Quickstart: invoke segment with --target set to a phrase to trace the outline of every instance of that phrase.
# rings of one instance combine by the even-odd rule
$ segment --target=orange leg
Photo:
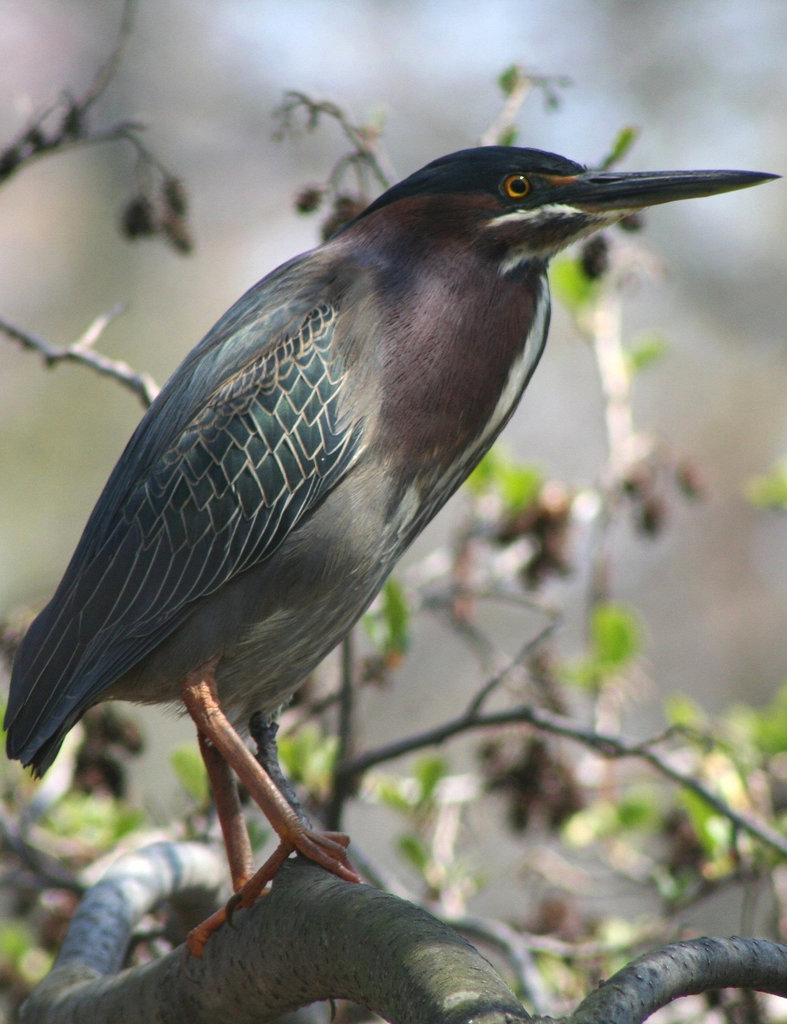
[[[287,857],[296,850],[346,881],[359,882],[360,878],[348,860],[345,849],[350,840],[343,834],[313,831],[306,826],[256,760],[221,710],[216,691],[213,660],[187,676],[182,688],[182,696],[186,707],[197,727],[203,749],[207,740],[214,749],[209,756],[221,755],[237,774],[280,838],[280,846],[262,868],[239,889],[230,904],[230,911],[236,905],[249,906],[261,892]],[[235,812],[227,798],[225,773],[212,765],[208,769],[212,784],[215,776],[223,795],[216,800],[223,805],[219,815],[224,831],[225,820],[235,843],[237,824]],[[197,928],[189,939],[189,948],[194,955],[200,956],[208,937],[228,918],[226,907]],[[228,852],[234,885],[244,875],[247,862],[244,854],[233,845],[233,853]]]
[[[243,817],[236,782],[228,763],[222,755],[202,733],[198,732],[200,750],[207,771],[224,840],[232,879],[233,892],[238,892],[246,883],[253,874],[253,865],[251,845],[245,821]]]

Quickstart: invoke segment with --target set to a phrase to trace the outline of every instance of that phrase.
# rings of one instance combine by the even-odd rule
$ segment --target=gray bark
[[[371,887],[346,883],[305,861],[290,861],[280,870],[270,894],[236,917],[209,940],[202,960],[195,960],[181,947],[154,963],[114,973],[122,960],[133,922],[159,902],[168,884],[174,894],[193,896],[199,882],[209,881],[211,864],[197,844],[159,844],[120,862],[83,901],[52,972],[31,995],[19,1020],[25,1024],[107,1024],[161,1021],[170,1024],[260,1024],[313,1001],[332,997],[356,1000],[388,1020],[410,1024],[514,1023],[531,1019],[489,963],[469,943],[420,908]]]
[[[787,946],[756,939],[736,937],[724,938],[704,937],[675,944],[647,953],[628,965],[588,996],[580,1005],[570,1019],[579,1024],[638,1024],[660,1008],[679,997],[721,988],[738,987],[787,997]]]
[[[514,1024],[547,1020],[529,1016],[489,963],[455,932],[416,906],[372,887],[347,883],[300,859],[288,861],[277,876],[271,892],[210,938],[202,960],[193,959],[181,946],[160,960],[135,968],[120,970],[135,923],[166,898],[178,907],[204,905],[225,869],[220,859],[200,843],[158,844],[120,859],[81,903],[53,970],[31,995],[20,1016],[20,1024],[152,1024],[261,1024],[320,999],[347,998],[398,1024]],[[740,987],[787,996],[787,946],[751,939],[704,939],[672,945],[642,956],[590,994],[564,1022],[574,1024],[636,1024],[676,997],[724,987]]]

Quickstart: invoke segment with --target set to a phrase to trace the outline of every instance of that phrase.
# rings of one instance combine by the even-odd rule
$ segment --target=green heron
[[[278,851],[243,891],[254,893],[295,848],[345,878],[358,878],[346,857],[347,837],[308,829],[253,757],[231,722],[243,724],[257,711],[275,712],[367,608],[402,553],[478,463],[511,416],[542,354],[550,318],[547,262],[559,249],[646,206],[752,186],[776,176],[744,171],[601,173],[554,154],[529,149],[485,146],[440,157],[387,191],[327,242],[277,268],[240,298],[181,364],[144,417],[110,477],[54,597],[31,625],[15,660],[6,720],[8,754],[42,774],[52,762],[66,734],[91,705],[113,697],[154,704],[182,701],[195,721],[225,837],[235,892],[252,876],[248,839],[240,817],[230,765],[266,813],[281,840]]]

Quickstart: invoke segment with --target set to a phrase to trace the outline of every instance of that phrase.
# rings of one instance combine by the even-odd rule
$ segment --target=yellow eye
[[[513,174],[506,177],[503,183],[503,190],[508,197],[514,199],[520,199],[526,196],[531,190],[531,185],[527,177],[521,174]]]

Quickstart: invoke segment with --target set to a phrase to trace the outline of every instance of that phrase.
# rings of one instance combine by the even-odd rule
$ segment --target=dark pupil
[[[511,192],[519,195],[523,194],[527,188],[527,183],[522,177],[511,180],[509,188]]]

